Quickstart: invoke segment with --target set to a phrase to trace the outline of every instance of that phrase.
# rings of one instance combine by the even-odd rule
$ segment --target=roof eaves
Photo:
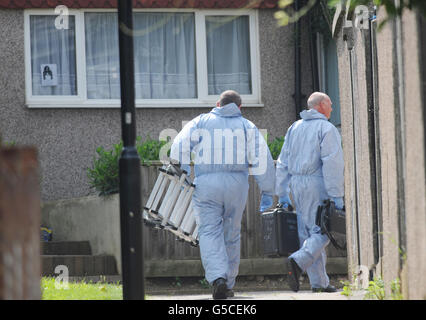
[[[133,8],[194,8],[219,9],[232,8],[236,9],[247,8],[257,8],[270,9],[278,7],[278,0],[133,0]],[[0,0],[0,8],[17,9],[42,8],[54,8],[59,5],[64,5],[70,8],[117,8],[117,0]]]

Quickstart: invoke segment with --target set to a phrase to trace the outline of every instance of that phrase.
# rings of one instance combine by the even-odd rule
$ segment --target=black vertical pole
[[[118,7],[119,43],[120,69],[121,101],[121,121],[122,125],[123,149],[119,162],[120,200],[120,215],[123,293],[123,299],[128,300],[144,299],[144,284],[142,238],[141,195],[140,166],[140,160],[135,145],[136,136],[135,119],[135,99],[134,76],[133,30],[132,11],[132,0],[118,0]]]

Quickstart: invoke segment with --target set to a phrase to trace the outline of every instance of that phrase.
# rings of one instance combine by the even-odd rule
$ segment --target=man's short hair
[[[220,106],[224,106],[230,103],[234,103],[238,106],[242,105],[241,104],[241,98],[238,92],[237,92],[233,90],[226,90],[228,91],[224,91],[220,96],[219,101]]]
[[[329,96],[324,93],[320,92],[315,92],[311,94],[307,101],[308,108],[311,109],[319,105],[324,99],[328,97]]]

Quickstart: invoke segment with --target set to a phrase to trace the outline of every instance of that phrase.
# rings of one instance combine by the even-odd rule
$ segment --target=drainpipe
[[[309,31],[309,47],[311,64],[312,84],[312,88],[314,92],[319,90],[319,81],[318,76],[319,72],[318,69],[318,65],[316,61],[316,45],[314,39],[313,41],[312,22],[311,23],[312,19],[311,20],[312,14],[312,9],[309,13],[309,18],[308,16],[309,21],[308,25]]]
[[[302,106],[301,101],[302,97],[301,90],[301,76],[300,53],[300,19],[294,24],[295,40],[295,48],[294,46],[295,52],[295,92],[293,96],[295,101],[296,117],[300,120],[300,113],[302,110]],[[300,8],[300,0],[295,0],[294,4],[294,8],[295,12],[298,12]]]

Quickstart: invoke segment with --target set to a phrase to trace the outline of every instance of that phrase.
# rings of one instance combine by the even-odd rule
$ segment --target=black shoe
[[[317,293],[323,292],[332,293],[337,291],[337,290],[334,286],[330,285],[326,288],[312,288],[312,292]]]
[[[227,298],[234,297],[234,291],[231,289],[227,289],[226,294]]]
[[[228,291],[225,279],[221,278],[217,278],[213,283],[213,299],[226,299],[227,297],[227,291]]]
[[[299,267],[293,258],[289,258],[287,262],[288,276],[288,283],[291,289],[295,292],[299,291],[299,279],[302,272],[301,268]]]

